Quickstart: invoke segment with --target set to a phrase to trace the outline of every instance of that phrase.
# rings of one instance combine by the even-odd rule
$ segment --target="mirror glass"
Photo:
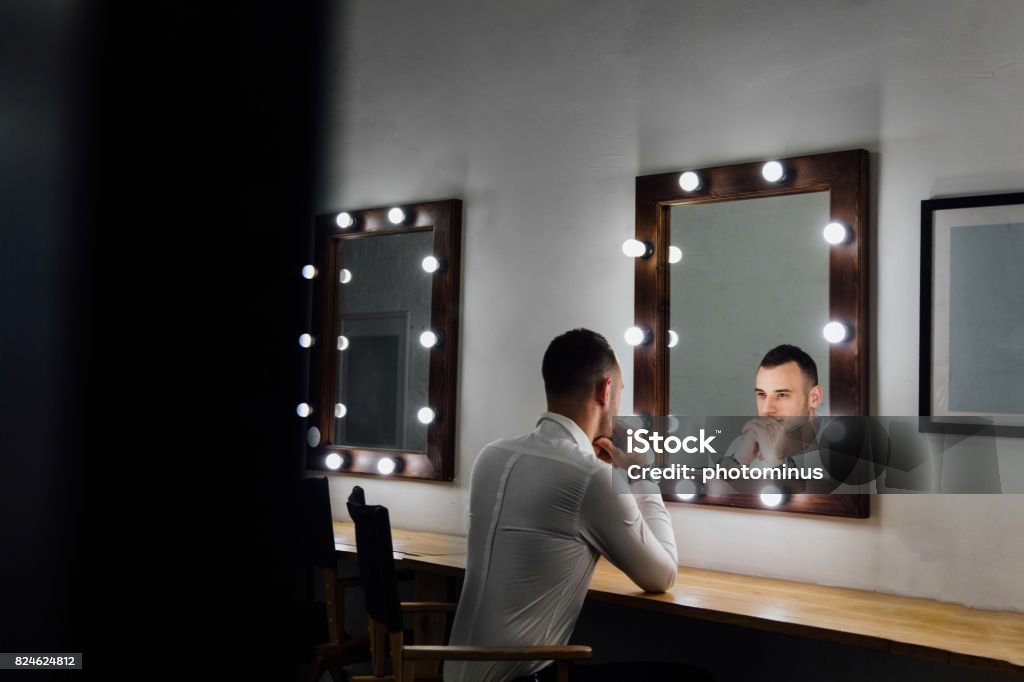
[[[428,404],[429,364],[430,351],[420,343],[420,335],[431,327],[432,275],[423,269],[422,260],[433,253],[433,230],[423,230],[383,234],[367,234],[337,240],[337,261],[341,266],[338,280],[336,344],[332,350],[338,353],[334,418],[334,444],[422,452],[427,448],[427,426],[417,419],[417,411]]]
[[[682,251],[682,259],[674,263],[669,257],[669,328],[679,336],[669,355],[669,414],[686,415],[755,415],[754,379],[759,363],[768,350],[783,343],[799,346],[814,359],[825,395],[817,414],[828,414],[829,345],[821,333],[829,318],[829,245],[823,237],[822,227],[829,222],[829,191],[676,206],[670,208],[669,243]]]

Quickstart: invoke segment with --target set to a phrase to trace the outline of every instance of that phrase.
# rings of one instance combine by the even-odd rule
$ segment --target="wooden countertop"
[[[680,567],[675,585],[665,594],[643,593],[620,571],[602,558],[597,565],[587,598],[633,607],[882,650],[975,667],[1024,674],[1024,613],[981,610],[944,602],[792,581],[684,567]],[[441,572],[454,573],[464,572],[466,560],[466,539],[460,536],[392,529],[396,558],[413,567],[436,568]],[[341,554],[355,555],[354,526],[337,520],[334,524],[336,547]]]

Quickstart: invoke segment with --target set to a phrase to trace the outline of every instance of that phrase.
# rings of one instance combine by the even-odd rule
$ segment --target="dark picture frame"
[[[954,409],[975,406],[997,407],[999,392],[986,385],[985,399],[974,398],[973,378],[980,375],[985,363],[995,363],[1006,351],[996,347],[1004,338],[988,329],[964,332],[971,328],[971,315],[984,315],[987,307],[1014,298],[1024,301],[1024,288],[1000,295],[999,277],[1007,275],[1008,269],[983,261],[985,255],[1011,260],[1020,251],[1017,269],[1024,258],[1024,227],[1014,228],[1015,223],[1024,226],[1024,192],[1003,193],[927,199],[921,202],[919,427],[922,432],[1024,438],[1024,408],[1017,411]],[[1012,320],[1024,315],[1024,306],[1004,306]],[[963,348],[978,362],[974,366],[961,360]],[[1000,381],[1011,381],[1004,371],[995,371]],[[1020,421],[1020,425],[1009,423],[997,423],[998,418]],[[963,283],[969,284],[971,292],[963,292]],[[1011,268],[1009,274],[1023,280]]]

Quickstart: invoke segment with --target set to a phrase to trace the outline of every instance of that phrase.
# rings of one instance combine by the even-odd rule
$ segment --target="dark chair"
[[[357,552],[369,624],[370,645],[373,656],[373,677],[356,677],[353,682],[370,681],[415,682],[417,661],[438,662],[446,660],[501,661],[525,661],[552,660],[556,662],[558,682],[568,682],[568,661],[591,658],[591,647],[577,645],[557,646],[462,646],[404,645],[403,612],[454,611],[455,605],[437,602],[402,603],[399,598],[388,509],[379,505],[366,505],[363,489],[356,485],[346,504],[355,525]],[[389,640],[392,674],[385,675],[385,645]]]
[[[361,585],[358,578],[337,578],[333,525],[327,477],[303,479],[300,483],[299,508],[297,516],[299,541],[305,566],[320,568],[322,575],[329,641],[316,645],[313,649],[312,664],[307,679],[312,682],[320,679],[324,672],[330,672],[333,682],[343,682],[349,679],[343,666],[370,660],[369,643],[367,637],[351,638],[344,631],[345,589]]]

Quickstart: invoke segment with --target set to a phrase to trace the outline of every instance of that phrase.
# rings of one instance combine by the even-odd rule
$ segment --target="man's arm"
[[[678,568],[677,552],[671,520],[660,494],[633,495],[615,493],[612,484],[613,468],[609,467],[594,474],[586,491],[581,509],[580,530],[584,538],[613,564],[627,574],[641,589],[651,592],[663,592],[674,584]]]

